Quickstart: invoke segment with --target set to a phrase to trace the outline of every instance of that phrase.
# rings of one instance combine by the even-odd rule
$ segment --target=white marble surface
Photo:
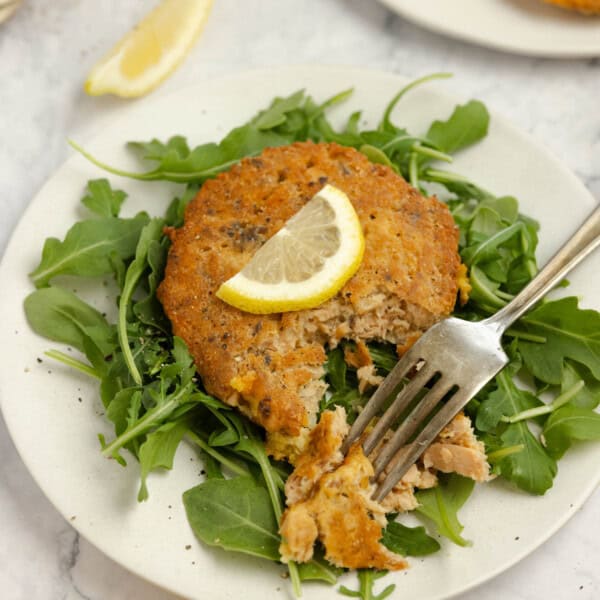
[[[549,147],[600,197],[600,60],[543,60],[512,56],[445,39],[402,21],[374,0],[217,0],[205,33],[184,65],[158,90],[159,95],[205,78],[263,66],[305,63],[349,64],[394,71],[410,77],[441,70],[454,72],[457,76],[446,84],[448,91],[481,99]],[[82,82],[91,66],[154,2],[58,0],[28,0],[12,20],[0,26],[0,251],[4,250],[14,225],[41,184],[69,154],[65,138],[84,139],[122,111],[126,102],[109,98],[90,99],[82,94]],[[170,600],[175,597],[123,570],[81,538],[56,511],[38,489],[18,457],[4,425],[0,419],[0,598],[9,600],[108,599]],[[462,600],[528,599],[600,599],[600,491],[596,492],[582,509],[557,535],[517,566],[478,589],[462,596]]]

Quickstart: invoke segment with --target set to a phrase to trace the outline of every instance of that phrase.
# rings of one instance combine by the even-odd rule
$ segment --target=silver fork
[[[365,455],[369,456],[390,432],[392,436],[382,444],[374,460],[375,482],[389,466],[388,471],[376,489],[373,498],[379,501],[383,499],[416,461],[441,431],[482,387],[509,362],[501,346],[501,337],[505,330],[548,292],[571,270],[600,244],[600,207],[597,207],[578,230],[552,258],[529,284],[508,304],[492,316],[479,322],[471,322],[451,317],[434,325],[407,351],[380,385],[354,423],[343,445],[344,454],[363,434],[368,425],[406,377],[407,382],[362,443]],[[418,393],[425,393],[394,432],[390,431],[393,424],[414,401]],[[426,423],[427,417],[440,404],[440,410]],[[409,445],[411,437],[420,427],[424,427]],[[431,388],[424,388],[431,381]]]

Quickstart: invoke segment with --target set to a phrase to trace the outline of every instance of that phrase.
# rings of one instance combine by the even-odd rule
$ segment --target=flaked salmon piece
[[[377,387],[382,382],[384,378],[376,373],[375,365],[372,364],[363,366],[357,369],[358,387],[360,394],[364,393],[369,387]]]
[[[382,570],[399,570],[409,566],[404,558],[392,552],[380,543],[386,522],[384,507],[371,499],[375,486],[369,482],[373,475],[373,467],[364,454],[360,445],[356,444],[350,450],[340,467],[323,475],[314,487],[310,497],[288,508],[283,515],[280,530],[282,541],[280,552],[284,562],[291,561],[304,562],[312,558],[314,544],[318,538],[324,544],[326,560],[337,566],[351,568],[374,568]]]
[[[435,442],[425,451],[422,462],[426,469],[430,468],[447,473],[456,473],[479,482],[489,481],[490,477],[490,467],[487,461],[484,445],[476,438],[469,418],[463,413],[459,413],[442,431]]]
[[[419,466],[415,463],[381,502],[386,512],[406,512],[411,511],[417,508],[419,504],[415,494],[415,489],[427,489],[435,486],[438,482],[437,476],[432,472]]]

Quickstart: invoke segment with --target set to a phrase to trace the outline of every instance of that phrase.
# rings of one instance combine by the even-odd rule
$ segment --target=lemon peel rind
[[[287,299],[264,299],[256,300],[242,294],[235,288],[225,283],[220,287],[216,294],[218,298],[240,310],[254,314],[269,314],[310,309],[315,308],[334,297],[357,272],[362,262],[365,247],[363,238],[360,250],[355,259],[341,277],[319,293],[302,297],[298,297]]]

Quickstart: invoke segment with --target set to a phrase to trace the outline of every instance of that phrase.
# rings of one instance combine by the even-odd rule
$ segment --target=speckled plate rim
[[[521,55],[565,59],[588,58],[600,56],[600,16],[586,16],[545,3],[541,0],[456,0],[451,3],[446,0],[379,0],[399,15],[420,26],[442,35],[481,46]],[[529,2],[529,6],[517,7],[517,2]],[[544,40],[539,34],[543,31],[547,34]]]
[[[121,469],[100,457],[95,433],[110,434],[97,399],[75,404],[66,400],[72,394],[94,395],[94,389],[81,376],[58,369],[51,375],[34,360],[50,345],[27,330],[22,309],[22,298],[32,289],[25,275],[37,261],[44,236],[65,230],[78,214],[78,199],[88,178],[104,176],[78,156],[72,156],[48,181],[28,207],[13,234],[0,265],[0,280],[14,284],[0,288],[0,338],[9,342],[0,349],[0,407],[17,450],[38,485],[63,516],[96,547],[129,570],[163,588],[190,597],[234,598],[242,592],[247,599],[261,599],[268,593],[290,595],[288,587],[281,585],[276,566],[202,547],[194,541],[180,506],[180,493],[198,481],[193,452],[184,447],[178,452],[173,473],[150,477],[150,502],[140,505],[134,503],[138,480],[136,468]],[[467,591],[509,568],[543,543],[574,514],[600,482],[600,447],[581,444],[564,458],[554,489],[543,499],[527,497],[498,482],[478,489],[463,511],[466,537],[473,538],[475,551],[444,544],[443,551],[422,562],[415,561],[407,576],[390,576],[404,593],[416,600],[442,600]],[[264,106],[271,98],[303,87],[320,99],[354,85],[355,97],[334,112],[334,120],[362,106],[370,119],[380,115],[385,102],[407,81],[396,74],[343,67],[299,66],[249,72],[203,83],[131,107],[124,115],[84,145],[94,153],[124,167],[138,164],[123,150],[123,142],[145,130],[147,137],[183,132],[180,125],[196,115],[188,130],[195,141],[214,139]],[[489,137],[480,147],[462,152],[453,168],[468,175],[479,174],[477,181],[496,192],[516,191],[526,210],[542,221],[542,262],[596,203],[579,180],[547,150],[494,114]],[[413,91],[394,118],[419,130],[433,118],[445,116],[459,99],[441,92],[442,83]],[[573,274],[572,289],[587,300],[600,297],[600,287],[590,275],[600,266],[599,257],[593,257]],[[139,183],[119,179],[113,182],[130,193],[133,210],[144,192],[144,203],[152,194]],[[333,589],[311,584],[305,586],[305,597],[317,600],[332,598]],[[566,196],[570,199],[567,215],[555,210]],[[156,195],[171,193],[171,187],[158,185]],[[192,543],[194,561],[182,549]],[[512,540],[519,534],[522,541],[516,549]],[[58,424],[69,429],[66,435],[57,430]],[[146,523],[153,522],[153,533],[145,530]],[[57,209],[57,200],[64,203],[64,213]],[[493,550],[485,541],[493,538]],[[544,206],[534,199],[544,197]],[[514,175],[507,181],[506,170]],[[431,572],[443,575],[432,579]],[[345,576],[347,585],[355,585]]]

